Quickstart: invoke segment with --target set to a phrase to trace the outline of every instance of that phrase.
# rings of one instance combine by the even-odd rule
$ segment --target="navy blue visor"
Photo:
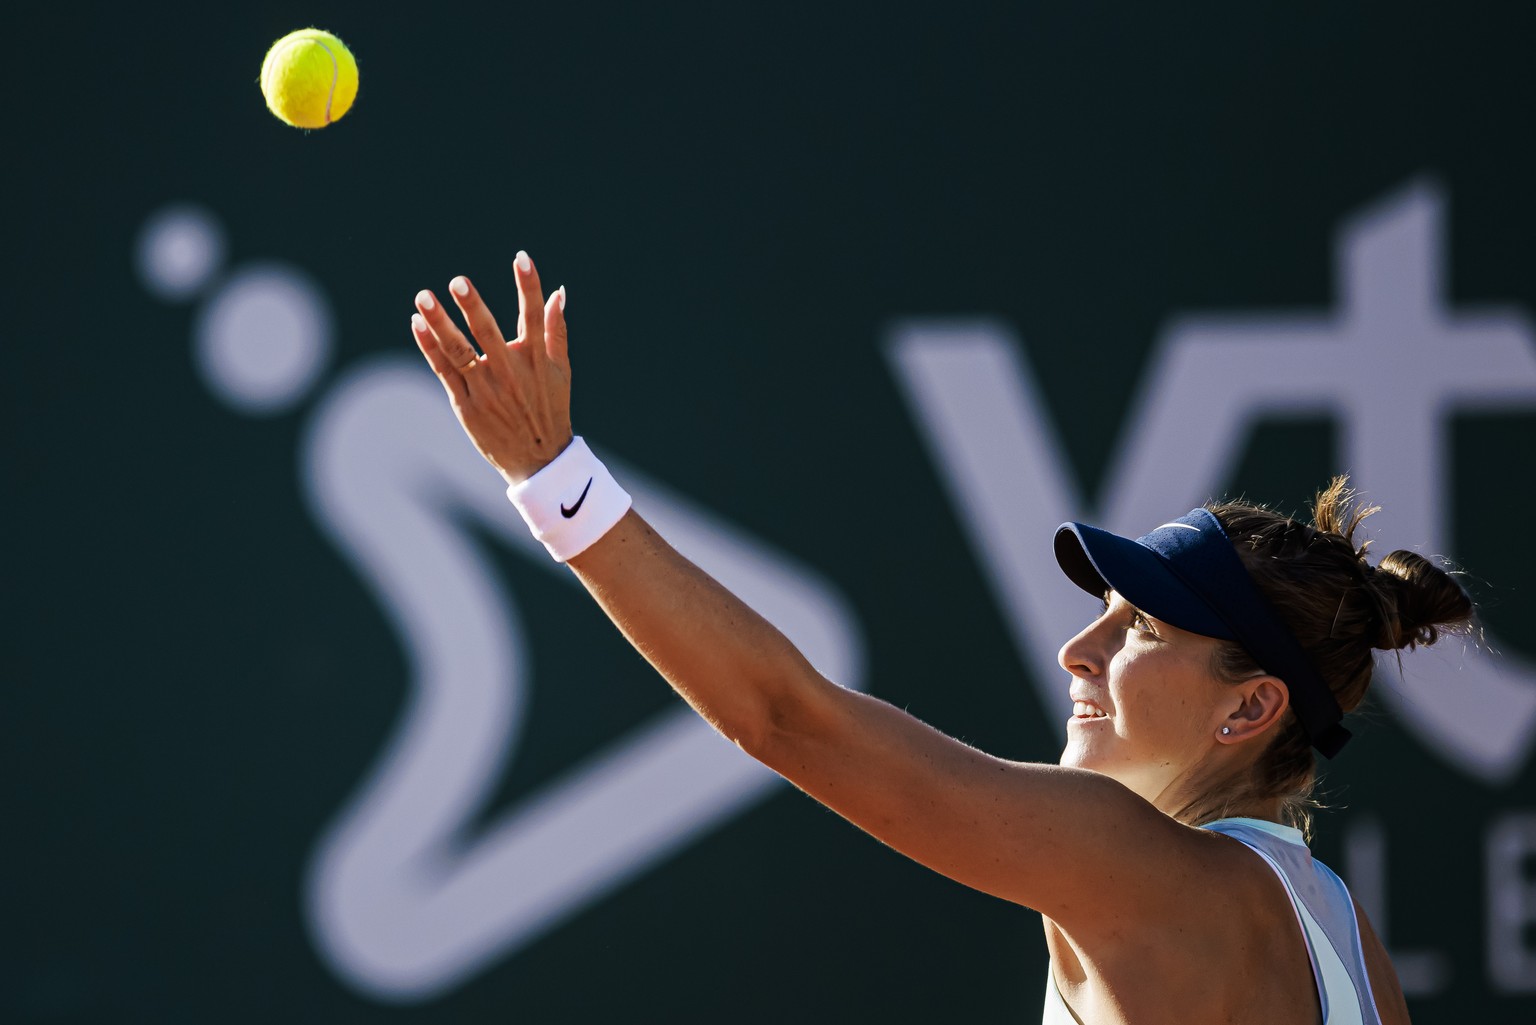
[[[1057,529],[1054,544],[1057,561],[1074,584],[1099,598],[1112,589],[1140,611],[1188,632],[1239,643],[1266,672],[1286,682],[1292,707],[1313,746],[1326,757],[1333,758],[1352,735],[1341,725],[1342,709],[1300,645],[1255,584],[1217,518],[1208,509],[1200,508],[1133,541],[1085,524],[1068,522]]]

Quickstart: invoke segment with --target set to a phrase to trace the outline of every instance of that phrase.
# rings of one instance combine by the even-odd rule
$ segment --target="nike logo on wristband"
[[[563,517],[569,519],[575,516],[583,504],[593,482],[593,478],[589,478],[586,486],[583,490],[580,496],[574,504],[568,508],[563,504],[559,507]]]

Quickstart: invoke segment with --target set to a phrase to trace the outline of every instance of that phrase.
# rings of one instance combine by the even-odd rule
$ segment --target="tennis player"
[[[572,430],[564,288],[545,298],[530,258],[519,252],[514,269],[520,304],[516,335],[509,342],[469,280],[455,277],[448,288],[479,351],[429,290],[418,294],[411,330],[473,444],[508,483],[509,498],[554,557],[568,565],[628,639],[710,725],[822,803],[893,848],[959,882],[1042,913],[1050,955],[1044,1022],[1293,1025],[1408,1022],[1400,986],[1382,945],[1338,878],[1310,856],[1306,843],[1316,751],[1334,757],[1350,737],[1340,720],[1366,697],[1377,649],[1412,647],[1470,623],[1472,604],[1450,575],[1414,553],[1398,550],[1373,567],[1352,537],[1363,516],[1340,478],[1319,497],[1312,526],[1249,505],[1227,504],[1192,510],[1133,540],[1069,522],[1055,536],[1056,557],[1071,581],[1104,601],[1103,611],[1059,651],[1074,709],[1059,765],[1011,762],[972,749],[880,700],[825,680],[776,629],[671,548],[631,507],[630,498]]]

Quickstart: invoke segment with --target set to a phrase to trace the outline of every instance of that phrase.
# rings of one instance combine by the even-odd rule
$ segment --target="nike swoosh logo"
[[[563,517],[568,519],[574,517],[583,504],[593,482],[593,478],[589,478],[586,486],[583,490],[580,496],[574,504],[568,508],[562,503],[560,510]]]

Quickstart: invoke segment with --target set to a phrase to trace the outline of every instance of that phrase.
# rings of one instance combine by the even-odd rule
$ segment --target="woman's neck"
[[[1245,774],[1241,775],[1218,782],[1205,781],[1202,785],[1183,784],[1166,787],[1152,802],[1157,808],[1176,820],[1191,826],[1197,826],[1223,818],[1244,817],[1282,823],[1284,801],[1279,797],[1254,795]]]

